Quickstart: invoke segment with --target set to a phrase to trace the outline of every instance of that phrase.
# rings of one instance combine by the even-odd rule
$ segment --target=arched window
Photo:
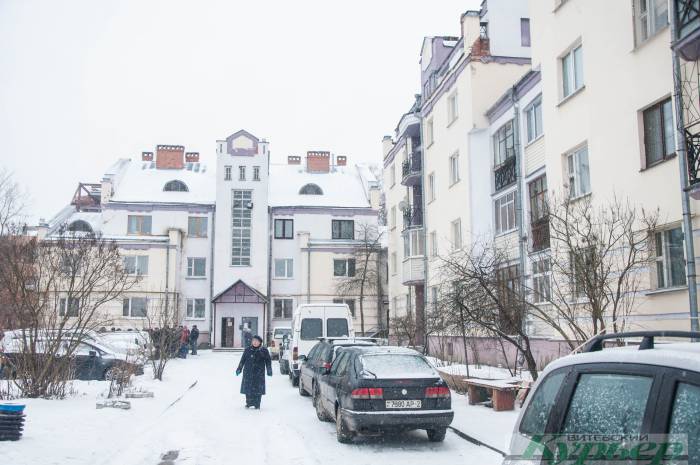
[[[189,190],[188,189],[185,183],[181,181],[177,180],[173,180],[166,183],[163,190],[166,191],[182,192],[186,192]]]
[[[81,220],[77,220],[71,223],[70,223],[67,229],[71,232],[78,232],[93,233],[91,226],[85,221]]]
[[[302,195],[323,195],[323,191],[322,190],[318,185],[310,183],[305,185],[300,189],[299,194]]]

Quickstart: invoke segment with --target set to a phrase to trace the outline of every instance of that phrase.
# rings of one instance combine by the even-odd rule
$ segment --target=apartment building
[[[636,0],[629,2],[615,2],[572,0],[550,0],[530,3],[533,66],[541,71],[542,115],[547,135],[547,144],[545,152],[547,188],[549,193],[575,201],[587,197],[597,206],[617,198],[649,211],[660,210],[659,228],[649,235],[655,256],[654,263],[645,273],[635,312],[627,321],[627,328],[644,329],[689,329],[689,317],[682,220],[682,199],[673,112],[673,64],[669,44],[672,38],[668,22],[668,2]],[[698,206],[692,201],[690,213]],[[696,236],[696,225],[691,236]]]
[[[347,303],[354,317],[356,334],[372,335],[385,330],[384,303],[386,299],[384,237],[384,230],[378,225],[380,185],[374,172],[366,165],[349,164],[347,156],[331,154],[327,151],[308,151],[305,156],[287,156],[287,164],[271,164],[270,169],[270,300],[269,318],[273,327],[290,325],[294,310],[298,304],[313,302],[338,302]],[[381,272],[382,282],[370,279],[362,293],[359,288],[344,289],[342,283],[358,278],[362,272],[364,264],[358,250],[376,239],[377,250],[371,254],[371,272],[364,275],[374,278]]]
[[[115,241],[124,257],[124,266],[128,273],[141,277],[140,282],[126,293],[122,300],[105,305],[104,312],[112,327],[123,329],[142,329],[148,324],[147,315],[162,311],[164,305],[173,306],[181,316],[177,321],[190,326],[197,324],[200,330],[200,342],[209,342],[211,307],[212,257],[211,242],[214,206],[214,172],[201,162],[199,152],[185,152],[185,147],[176,145],[158,145],[155,152],[149,151],[143,152],[139,159],[120,159],[104,173],[101,183],[79,184],[70,204],[47,223],[40,225],[39,236],[50,239],[68,231],[75,234],[92,233],[101,235],[104,239]],[[59,311],[70,312],[71,304],[64,297],[60,302]]]

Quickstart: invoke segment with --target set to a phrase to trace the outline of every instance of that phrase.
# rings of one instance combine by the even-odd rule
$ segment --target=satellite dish
[[[406,200],[403,200],[399,202],[398,206],[400,210],[406,210],[407,208],[407,204]]]
[[[247,210],[248,209],[252,209],[253,208],[253,204],[252,202],[248,202],[246,205]]]

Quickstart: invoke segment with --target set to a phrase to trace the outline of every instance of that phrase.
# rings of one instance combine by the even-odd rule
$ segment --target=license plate
[[[386,409],[400,409],[421,408],[422,404],[420,400],[386,400]]]

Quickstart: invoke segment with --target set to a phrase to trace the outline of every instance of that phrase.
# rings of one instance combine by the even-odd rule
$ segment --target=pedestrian
[[[186,325],[182,327],[180,336],[180,340],[179,357],[183,359],[187,357],[188,350],[190,337],[190,332]]]
[[[241,384],[240,393],[246,395],[246,408],[252,407],[256,409],[260,409],[261,396],[265,394],[265,371],[268,376],[272,376],[271,358],[267,348],[262,346],[262,338],[256,334],[252,339],[251,345],[246,348],[242,356],[236,372],[237,377],[243,371],[243,376]]]
[[[197,355],[197,348],[199,335],[199,331],[197,325],[194,325],[190,333],[189,337],[191,352],[192,355]]]

